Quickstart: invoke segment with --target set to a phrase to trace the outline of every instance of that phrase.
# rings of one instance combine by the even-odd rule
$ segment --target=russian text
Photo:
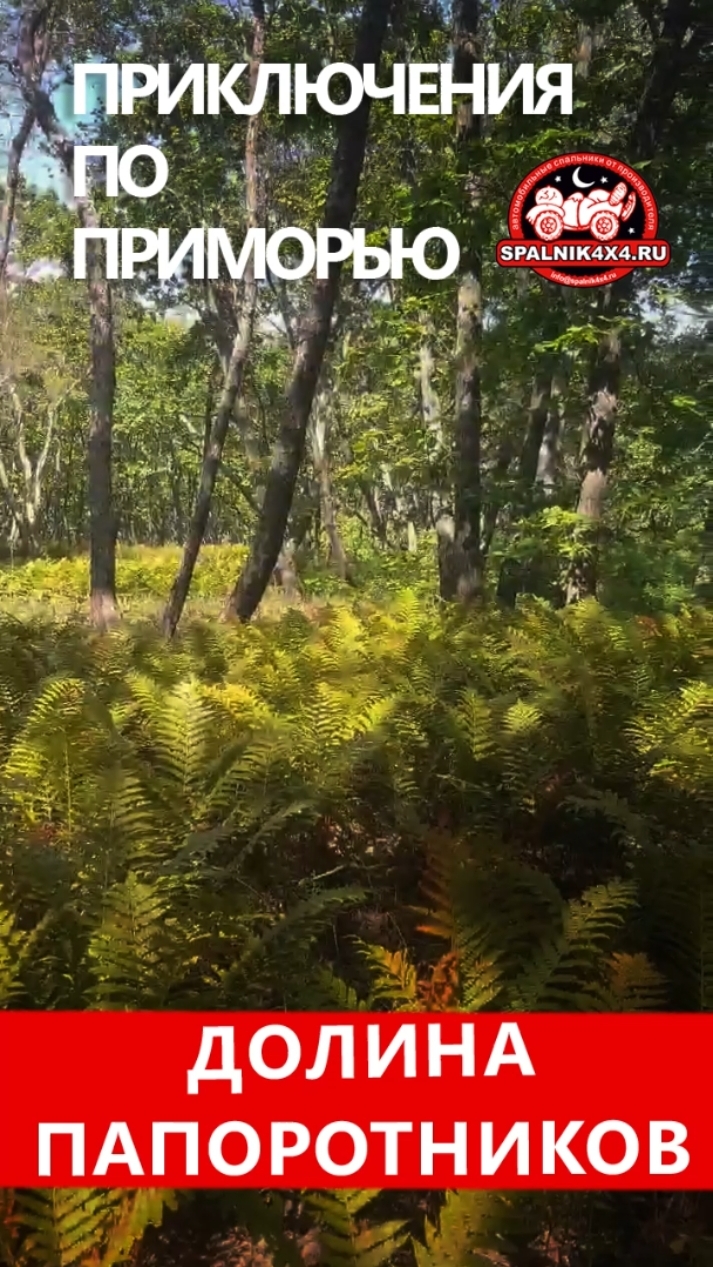
[[[392,83],[379,86],[374,65],[365,65],[362,72],[347,62],[325,66],[312,83],[306,64],[285,65],[263,64],[258,71],[255,91],[250,101],[237,91],[246,79],[247,63],[238,63],[225,70],[215,63],[193,63],[176,83],[172,85],[170,64],[134,64],[82,64],[75,67],[74,113],[86,114],[88,98],[87,86],[89,78],[102,78],[105,113],[133,115],[135,103],[155,95],[159,114],[169,114],[183,107],[188,97],[193,115],[215,115],[226,109],[237,115],[254,115],[275,99],[273,80],[277,89],[277,108],[280,115],[306,115],[312,99],[327,114],[340,117],[358,109],[365,97],[392,101],[394,115],[451,115],[457,107],[457,98],[469,97],[476,115],[496,115],[517,98],[523,115],[546,114],[558,104],[561,116],[573,113],[573,66],[569,63],[548,63],[538,68],[532,63],[522,63],[503,84],[503,68],[499,63],[475,65],[470,83],[455,83],[451,63],[396,64],[392,68]]]

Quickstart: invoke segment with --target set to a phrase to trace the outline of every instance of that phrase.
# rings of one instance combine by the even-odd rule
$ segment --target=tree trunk
[[[91,621],[98,629],[104,629],[119,618],[115,582],[116,526],[112,489],[112,433],[116,381],[114,325],[111,287],[106,277],[99,244],[93,240],[87,243],[87,285],[90,313],[90,340],[92,371],[88,449],[88,495],[90,522],[90,584],[89,607]],[[53,154],[73,182],[74,146],[61,128],[48,93],[42,88],[39,77],[28,72],[25,54],[17,57],[22,67],[22,91],[26,107],[33,112]],[[76,198],[77,215],[82,228],[99,229],[100,222],[91,197]]]
[[[542,372],[536,376],[533,387],[527,425],[520,462],[519,476],[522,483],[524,498],[527,504],[531,499],[532,489],[535,482],[548,419],[551,414],[551,391],[552,379],[549,373]]]
[[[0,294],[5,288],[11,241],[14,224],[16,203],[19,186],[22,157],[35,123],[35,115],[31,108],[27,106],[19,129],[12,139],[8,157],[3,206],[0,215]]]
[[[536,375],[532,387],[525,431],[518,467],[519,493],[513,509],[516,518],[525,518],[532,513],[539,458],[542,450],[547,422],[551,412],[551,375],[542,370]],[[500,569],[497,588],[497,599],[506,606],[514,607],[518,595],[524,587],[529,565],[524,560],[506,559]]]
[[[423,331],[417,376],[420,407],[423,424],[432,437],[434,448],[438,453],[442,450],[444,439],[440,403],[433,381],[435,370],[435,359],[433,345],[435,334],[432,323],[427,314],[422,314],[420,323]]]
[[[622,332],[611,326],[601,341],[590,380],[589,399],[584,429],[583,462],[584,468],[577,509],[579,514],[591,522],[593,529],[586,547],[572,560],[566,586],[566,602],[570,603],[596,595],[598,549],[600,537],[599,528],[613,454],[616,415],[621,377]],[[668,0],[653,53],[644,90],[630,134],[630,150],[633,163],[651,159],[659,151],[683,72],[693,63],[705,39],[703,23],[696,25],[694,0]],[[609,322],[621,313],[633,292],[633,278],[632,273],[607,289],[605,301]]]
[[[704,526],[701,536],[701,552],[700,563],[695,582],[695,591],[697,599],[709,607],[713,601],[713,500],[707,504]]]
[[[613,326],[597,349],[590,377],[590,391],[587,417],[583,433],[582,456],[583,475],[580,489],[577,513],[589,522],[590,530],[584,549],[572,562],[567,587],[567,604],[596,595],[599,533],[608,481],[613,456],[616,415],[618,408],[621,368],[620,360],[621,340],[618,332]]]
[[[315,282],[309,311],[299,332],[292,377],[283,408],[277,440],[267,481],[261,515],[248,559],[227,604],[226,616],[248,621],[259,605],[277,560],[284,535],[304,450],[307,427],[327,345],[343,267],[337,262],[331,264],[329,278]],[[358,191],[365,157],[371,104],[371,100],[366,94],[358,110],[344,117],[333,162],[331,182],[323,218],[323,227],[349,230],[356,210]],[[366,64],[379,64],[393,0],[364,0],[353,65],[361,72]]]
[[[321,521],[328,538],[330,560],[341,581],[351,581],[349,565],[337,524],[335,503],[332,488],[329,457],[327,449],[327,422],[328,410],[325,400],[318,400],[314,412],[312,428],[312,459],[319,486]]]
[[[112,438],[116,377],[112,292],[105,271],[98,244],[90,241],[87,256],[87,271],[90,312],[90,335],[92,368],[90,420],[88,446],[88,496],[90,528],[90,620],[95,627],[103,631],[120,617],[116,599],[116,545],[117,529],[113,500],[112,477]],[[81,220],[88,227],[98,227],[98,219],[92,206],[90,214],[85,207]]]
[[[22,121],[16,134],[12,137],[8,157],[3,207],[0,213],[0,294],[5,286],[20,178],[22,158],[36,121],[36,112],[32,104],[26,103]],[[48,60],[51,13],[51,4],[44,3],[30,10],[22,17],[18,34],[17,59],[23,81],[39,85]]]
[[[647,79],[632,131],[631,146],[635,161],[653,158],[659,149],[666,124],[671,120],[673,104],[679,87],[682,73],[695,63],[704,45],[710,38],[710,23],[704,20],[703,5],[700,6],[700,21],[697,21],[695,0],[668,0],[662,19],[659,36],[654,49]]]
[[[562,380],[555,373],[550,387],[548,412],[537,461],[535,481],[545,502],[551,502],[555,492],[557,477],[557,458],[560,436],[561,419],[560,414],[562,390]]]
[[[241,393],[253,335],[258,293],[252,255],[245,272],[243,301],[238,318],[238,327],[226,372],[224,384],[204,454],[201,475],[180,567],[173,584],[163,615],[163,632],[169,639],[175,634],[188,594],[198,556],[207,528],[215,485],[233,412]],[[258,156],[259,113],[248,118],[245,147],[246,212],[247,229],[257,227],[259,216],[259,181]],[[253,43],[250,68],[251,100],[255,92],[259,69],[264,56],[265,28],[264,10],[261,0],[254,0]]]
[[[479,247],[471,241],[463,251],[463,266],[458,295],[456,348],[455,425],[453,462],[454,518],[442,517],[439,527],[439,563],[441,598],[469,603],[481,596],[484,582],[481,537],[482,501],[481,474],[481,387],[480,374],[482,331],[482,264]],[[454,35],[454,80],[462,83],[471,79],[474,65],[481,60],[479,41],[479,0],[455,0],[453,7]],[[480,119],[473,113],[472,102],[459,106],[457,121],[458,173],[465,184],[471,211],[477,214],[480,202],[479,180],[473,173],[475,144],[480,136]]]
[[[372,529],[378,541],[384,546],[388,546],[388,535],[386,518],[381,506],[377,489],[373,487],[365,480],[361,480],[360,485],[369,515]]]

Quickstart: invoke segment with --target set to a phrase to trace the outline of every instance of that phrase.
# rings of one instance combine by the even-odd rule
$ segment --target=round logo
[[[529,173],[519,185],[510,204],[508,222],[510,237],[497,244],[497,262],[504,267],[527,267],[550,281],[566,286],[589,287],[607,285],[641,267],[663,267],[670,261],[670,244],[658,238],[658,212],[654,196],[643,178],[625,163],[597,153],[573,153],[550,159]]]

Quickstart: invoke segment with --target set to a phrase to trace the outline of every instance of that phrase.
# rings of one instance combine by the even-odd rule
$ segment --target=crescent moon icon
[[[595,183],[594,181],[589,183],[583,182],[579,176],[580,167],[578,166],[575,170],[572,177],[573,183],[577,188],[586,189],[592,187]]]

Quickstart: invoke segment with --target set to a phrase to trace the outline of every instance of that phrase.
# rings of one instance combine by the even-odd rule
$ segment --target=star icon
[[[635,232],[635,229],[632,227],[629,228],[629,233],[632,234],[636,233]]]
[[[601,181],[602,184],[604,185],[608,183],[608,179],[607,177],[603,177]]]
[[[559,175],[555,177],[555,181],[557,182],[561,182],[561,175],[560,177]]]

